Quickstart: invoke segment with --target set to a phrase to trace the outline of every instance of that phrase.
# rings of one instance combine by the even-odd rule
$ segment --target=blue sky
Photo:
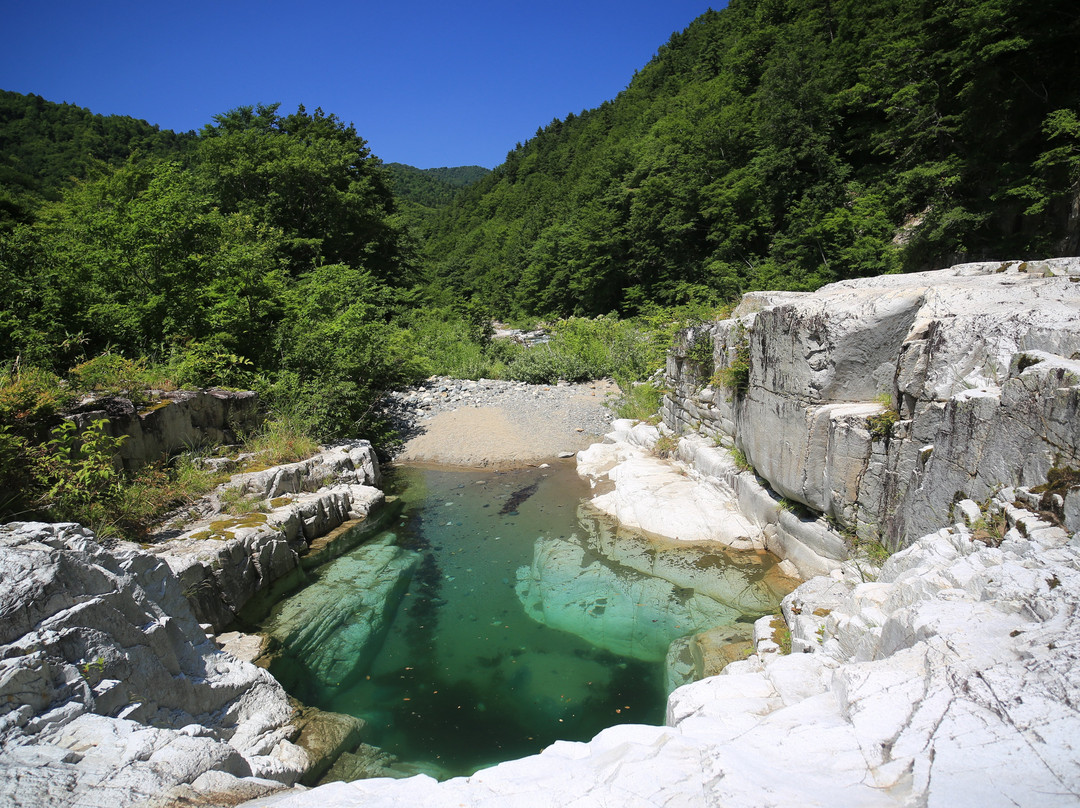
[[[504,161],[506,153],[550,121],[614,98],[672,35],[720,0],[557,0],[539,3],[408,0],[310,0],[303,2],[232,0],[53,2],[6,3],[4,48],[0,50],[0,88],[89,107],[95,113],[128,115],[180,131],[200,128],[217,114],[238,106],[281,102],[283,112],[320,107],[352,123],[382,160],[429,167],[477,164],[492,167]]]

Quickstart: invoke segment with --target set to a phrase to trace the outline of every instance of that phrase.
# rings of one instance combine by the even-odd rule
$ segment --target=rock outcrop
[[[1003,486],[1033,486],[1046,482],[1050,470],[1080,465],[1080,258],[1043,261],[967,264],[940,271],[832,283],[814,293],[760,293],[747,295],[730,320],[690,331],[668,361],[668,378],[675,391],[664,403],[665,424],[675,431],[703,432],[735,447],[779,495],[805,505],[848,530],[898,547],[952,522],[954,502],[967,498],[981,502]],[[703,342],[710,341],[719,384],[709,385],[714,362],[701,362]]]
[[[308,754],[291,742],[293,709],[280,685],[265,671],[220,651],[201,629],[184,596],[181,585],[161,559],[127,544],[106,552],[85,528],[70,524],[17,523],[0,526],[0,805],[114,807],[168,795],[205,797],[225,791],[253,797],[295,782],[309,766]]]
[[[199,620],[219,631],[232,623],[252,599],[301,569],[303,558],[311,553],[313,541],[350,521],[364,519],[385,500],[377,487],[382,477],[373,449],[368,441],[354,441],[327,448],[304,461],[234,476],[211,499],[213,515],[187,526],[182,534],[153,548],[177,575]],[[220,514],[221,499],[228,494],[246,501],[251,511],[236,515]]]
[[[767,550],[782,559],[781,571],[790,576],[807,578],[837,569],[850,552],[844,539],[826,518],[798,509],[762,484],[758,476],[740,467],[731,452],[700,435],[690,434],[675,440],[669,433],[668,440],[675,446],[672,459],[660,459],[654,451],[662,434],[657,427],[619,419],[602,444],[595,444],[578,455],[579,474],[591,480],[598,493],[591,501],[592,506],[628,526],[679,541],[715,542],[737,550]]]
[[[152,405],[138,409],[129,400],[113,398],[87,402],[71,418],[81,430],[96,420],[104,420],[108,435],[124,438],[119,451],[119,460],[125,469],[134,470],[178,452],[201,446],[237,443],[239,435],[254,431],[261,421],[255,392],[209,389],[163,393]]]

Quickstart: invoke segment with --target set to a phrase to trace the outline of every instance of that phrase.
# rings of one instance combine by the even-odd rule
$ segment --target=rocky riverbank
[[[392,458],[397,461],[473,467],[511,468],[538,463],[557,456],[570,456],[597,440],[609,429],[613,413],[608,405],[618,394],[618,386],[609,380],[577,384],[531,385],[521,382],[490,380],[461,380],[435,376],[419,386],[387,395],[381,410],[405,439]]]
[[[1080,733],[1080,672],[1076,617],[1080,610],[1080,534],[1077,481],[1080,323],[1080,260],[969,265],[935,273],[844,282],[810,295],[748,295],[735,319],[700,329],[711,343],[712,362],[705,362],[693,330],[670,356],[665,428],[680,465],[665,471],[641,450],[651,441],[622,428],[609,445],[581,455],[589,474],[606,482],[596,502],[621,518],[674,537],[730,523],[719,541],[771,544],[812,578],[784,599],[782,616],[757,621],[751,657],[670,694],[666,727],[619,725],[584,743],[555,743],[540,754],[442,783],[423,777],[338,783],[282,797],[276,808],[353,806],[567,805],[680,806],[1071,806],[1080,801],[1080,772],[1074,748]],[[691,518],[658,493],[656,480],[678,492],[677,501],[711,502],[704,518]],[[851,550],[879,539],[900,547],[881,567]],[[727,387],[708,384],[716,371]]]
[[[558,805],[692,808],[726,805],[835,806],[1071,806],[1080,801],[1076,740],[1080,735],[1080,432],[1080,259],[964,265],[940,272],[843,282],[808,295],[749,295],[733,319],[690,331],[669,358],[663,462],[652,456],[661,432],[618,424],[607,445],[581,454],[582,470],[597,480],[596,507],[674,539],[773,549],[810,579],[784,598],[782,615],[756,621],[750,657],[726,665],[721,674],[680,687],[669,697],[666,726],[619,725],[584,743],[557,742],[539,754],[441,783],[427,777],[362,780],[262,797],[253,791],[281,788],[309,771],[299,728],[276,681],[209,644],[170,564],[133,546],[105,552],[78,526],[13,526],[0,531],[0,798],[5,804],[115,806],[153,799],[224,805],[246,794],[260,807]],[[598,408],[601,388],[486,386],[433,382],[389,402],[428,435],[455,436],[426,462],[477,463],[457,414],[489,438],[540,425],[528,439],[544,458],[563,451],[561,439],[595,430],[573,407]],[[238,568],[259,576],[275,553],[228,526],[194,541],[222,543],[238,555],[200,561],[219,585]],[[305,502],[275,530],[301,536],[320,508]],[[896,550],[880,567],[858,551],[877,540]],[[688,667],[709,651],[703,639],[680,650]],[[353,509],[353,489],[330,494],[339,514]],[[322,736],[347,739],[353,731],[343,724]],[[542,413],[559,420],[558,431],[543,431]],[[292,471],[254,486],[269,492]],[[697,343],[707,334],[713,360]],[[362,465],[350,459],[357,488]]]

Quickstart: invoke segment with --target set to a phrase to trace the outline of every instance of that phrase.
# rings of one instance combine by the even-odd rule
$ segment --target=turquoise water
[[[551,467],[499,473],[397,468],[392,483],[406,501],[402,515],[388,531],[320,571],[320,579],[335,579],[328,609],[348,614],[334,635],[326,608],[292,604],[292,611],[320,615],[303,627],[317,639],[279,657],[271,668],[293,694],[309,705],[358,716],[367,722],[364,742],[446,776],[468,773],[489,764],[537,752],[557,739],[586,740],[613,723],[663,723],[665,704],[663,652],[672,639],[714,626],[718,620],[745,621],[747,631],[752,618],[677,586],[643,575],[596,552],[595,528],[577,510],[589,491],[568,462]],[[378,581],[395,600],[387,614],[373,614],[367,604],[353,605],[340,592],[342,569],[334,576],[335,564],[364,565],[374,552],[382,565],[391,550],[400,558],[400,586],[387,577],[385,564]],[[357,621],[377,624],[351,672],[343,672],[340,637],[359,638]],[[335,658],[325,665],[316,658],[321,649]],[[288,600],[276,613],[289,611]]]

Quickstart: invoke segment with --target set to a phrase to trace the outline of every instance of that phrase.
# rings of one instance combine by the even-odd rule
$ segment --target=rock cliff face
[[[78,806],[110,808],[168,794],[206,796],[233,789],[252,797],[296,781],[309,765],[307,753],[291,743],[293,710],[281,686],[268,673],[218,650],[199,626],[176,578],[159,558],[130,546],[105,552],[87,530],[75,524],[21,524],[0,526],[0,804],[15,806]]]
[[[737,447],[777,494],[810,507],[846,529],[900,547],[953,521],[953,503],[966,497],[981,502],[1002,486],[1035,486],[1046,482],[1051,468],[1077,467],[1080,437],[1080,258],[1045,261],[968,264],[937,272],[881,277],[833,284],[811,294],[763,293],[748,295],[729,320],[690,331],[668,361],[668,379],[674,390],[664,406],[665,423],[676,431],[705,432]],[[709,342],[720,385],[706,386],[713,369],[700,347]]]
[[[105,419],[107,433],[114,437],[125,437],[118,456],[126,469],[133,470],[183,450],[198,446],[236,443],[240,433],[253,431],[260,423],[256,393],[248,391],[235,392],[212,389],[195,391],[181,391],[163,394],[156,404],[140,410],[123,398],[87,403],[72,418],[81,430],[97,419]]]

